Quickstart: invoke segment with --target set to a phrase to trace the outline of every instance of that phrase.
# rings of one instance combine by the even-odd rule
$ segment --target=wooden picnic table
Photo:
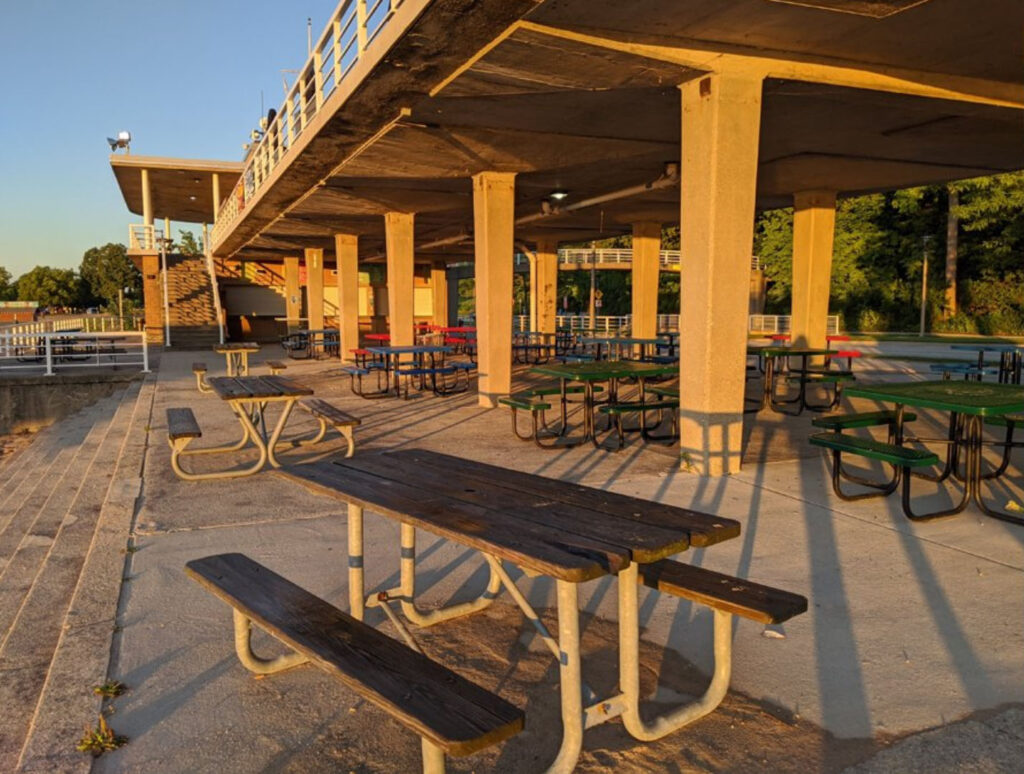
[[[213,346],[214,351],[225,356],[227,376],[248,376],[248,355],[260,351],[260,344],[253,342],[230,342]]]
[[[313,390],[299,383],[281,376],[231,376],[210,378],[208,383],[213,393],[228,403],[243,428],[243,437],[238,443],[224,447],[190,450],[189,453],[217,454],[236,452],[251,442],[260,450],[260,457],[256,464],[245,471],[247,475],[254,474],[263,468],[268,461],[275,468],[281,466],[273,453],[294,405],[301,397],[312,395]],[[266,433],[264,417],[267,406],[272,403],[283,403],[281,413],[268,440]]]
[[[945,467],[938,476],[925,476],[940,482],[951,476],[959,477],[959,463],[963,454],[964,470],[964,492],[961,502],[949,510],[933,515],[949,515],[962,512],[972,498],[984,514],[991,517],[1024,525],[1024,518],[989,507],[981,496],[982,480],[999,476],[1005,469],[1010,447],[1004,448],[1004,463],[995,473],[983,474],[981,468],[984,442],[983,433],[983,419],[1024,413],[1024,387],[1015,385],[943,380],[935,381],[868,384],[859,384],[846,388],[847,396],[865,398],[895,405],[897,410],[895,437],[898,446],[904,443],[903,415],[906,407],[928,408],[949,413],[949,429],[946,439],[912,439],[919,441],[932,441],[947,445]],[[909,490],[905,489],[904,510],[910,517]]]
[[[634,737],[644,727],[640,720],[638,594],[639,568],[695,546],[709,546],[740,535],[740,525],[737,521],[419,449],[412,449],[346,460],[297,466],[281,474],[318,492],[348,503],[349,597],[351,614],[361,621],[366,605],[379,605],[408,637],[412,636],[388,605],[396,601],[407,619],[419,625],[431,625],[485,608],[504,585],[558,660],[563,728],[561,748],[549,772],[571,772],[581,752],[583,729],[622,715]],[[609,575],[618,579],[621,693],[584,704],[585,685],[582,679],[579,628],[578,584]],[[486,591],[477,599],[430,611],[421,611],[415,604],[416,528],[482,552],[491,572]],[[400,586],[367,597],[364,582],[363,517],[365,508],[401,523]],[[558,635],[553,637],[505,569],[504,562],[512,563],[528,574],[552,577],[557,586]],[[716,686],[716,700],[700,699],[657,722],[659,736],[713,709],[725,687]],[[729,616],[715,617],[716,656],[728,656]],[[716,669],[728,682],[728,665]]]
[[[624,379],[637,379],[639,389],[639,402],[644,403],[645,379],[676,374],[678,367],[633,361],[600,361],[596,362],[566,363],[541,365],[531,368],[531,372],[559,379],[561,388],[561,429],[564,434],[567,421],[567,386],[569,382],[580,382],[584,383],[583,432],[581,443],[590,440],[598,447],[594,417],[595,402],[594,385],[598,382],[609,382],[608,401],[615,404],[618,399],[618,381]]]

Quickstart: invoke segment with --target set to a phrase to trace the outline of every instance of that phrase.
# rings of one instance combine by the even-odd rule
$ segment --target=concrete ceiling
[[[243,224],[218,246],[218,253],[255,258],[287,255],[311,246],[332,249],[334,232],[358,232],[364,259],[383,253],[383,213],[392,210],[416,212],[417,245],[469,233],[472,227],[471,174],[488,170],[517,172],[517,218],[534,215],[552,190],[569,190],[568,204],[655,180],[680,156],[680,83],[700,75],[704,70],[653,54],[650,46],[679,46],[706,52],[781,52],[801,60],[857,62],[864,70],[914,69],[926,87],[948,75],[1021,85],[1023,3],[991,0],[983,5],[947,0],[921,2],[813,0],[797,4],[772,0],[638,0],[628,3],[562,0],[499,6],[485,1],[474,5],[473,46],[465,46],[452,15],[460,0],[444,0],[450,45],[435,53],[434,89],[406,89],[367,120],[358,107],[384,87],[370,84],[334,115],[249,212]],[[1024,111],[998,104],[918,96],[787,78],[765,80],[757,203],[764,208],[789,205],[794,191],[824,188],[850,195],[1024,169]],[[580,240],[627,232],[632,221],[679,222],[678,185],[523,224],[517,231],[518,238]],[[529,8],[529,22],[586,32],[590,37],[570,40],[535,26],[509,30],[507,25]],[[389,57],[408,57],[400,77],[412,80],[421,51],[398,47]],[[644,45],[617,51],[594,42],[595,36]],[[468,244],[419,251],[463,258]],[[430,7],[418,21],[420,34],[438,28]],[[399,106],[411,111],[395,123]]]
[[[111,166],[129,211],[138,215],[143,215],[141,169],[148,169],[154,216],[158,219],[169,218],[174,221],[196,223],[213,223],[213,208],[212,177],[218,173],[221,196],[226,197],[235,185],[245,167],[242,162],[209,161],[115,154],[110,157]]]

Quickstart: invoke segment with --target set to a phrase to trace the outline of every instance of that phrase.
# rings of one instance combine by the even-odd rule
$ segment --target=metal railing
[[[791,326],[791,315],[749,315],[748,332],[768,334],[786,334],[790,332]],[[830,314],[826,319],[826,335],[838,335],[839,331],[839,316]]]
[[[570,266],[610,265],[631,266],[633,252],[631,248],[602,249],[566,248],[558,251],[558,262],[561,267]],[[659,262],[662,267],[678,270],[681,262],[681,250],[661,250],[659,256]],[[518,252],[515,256],[515,262],[517,266],[527,265],[529,261],[528,256]],[[751,268],[757,270],[763,268],[759,256],[751,256]]]
[[[116,333],[56,332],[29,333],[0,331],[0,372],[31,372],[43,369],[45,375],[50,376],[59,371],[77,368],[102,368],[141,367],[142,373],[149,373],[148,350],[145,333],[136,331],[120,331]]]
[[[232,228],[237,217],[271,176],[334,91],[350,72],[379,33],[388,23],[403,0],[342,0],[312,49],[312,53],[298,74],[283,103],[272,120],[264,127],[262,136],[248,156],[248,164],[232,192],[221,203],[213,229],[213,243],[220,242],[224,234]]]
[[[140,315],[126,316],[122,319],[115,315],[86,315],[82,316],[65,316],[43,319],[38,321],[0,325],[0,334],[18,336],[54,332],[96,332],[137,331],[142,330],[144,318]]]
[[[160,241],[163,237],[163,230],[159,229],[152,225],[134,223],[129,225],[129,250],[151,250],[155,251],[159,249]]]

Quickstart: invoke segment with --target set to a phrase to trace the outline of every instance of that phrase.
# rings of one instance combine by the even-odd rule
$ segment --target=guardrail
[[[96,332],[137,331],[142,330],[144,317],[140,316],[126,316],[122,318],[115,315],[89,315],[87,316],[62,316],[29,322],[0,325],[0,334],[13,335],[23,335],[65,331],[70,332]]]
[[[791,326],[791,315],[750,315],[748,323],[748,332],[768,334],[785,334],[790,332]],[[835,335],[839,333],[839,316],[830,314],[826,319],[826,335]]]
[[[263,133],[249,156],[249,162],[235,187],[219,208],[213,230],[213,242],[220,242],[225,230],[230,230],[239,214],[271,176],[329,97],[349,73],[378,34],[389,21],[403,0],[343,0],[329,21],[275,116],[262,129]]]
[[[45,375],[50,376],[59,371],[77,368],[115,368],[140,366],[143,373],[150,373],[148,350],[145,332],[125,331],[114,333],[94,333],[61,331],[40,333],[0,333],[0,372],[29,372],[43,368]]]
[[[129,250],[158,250],[162,239],[164,235],[162,229],[159,229],[152,225],[134,223],[129,225]]]
[[[566,248],[558,251],[558,262],[560,266],[567,266],[614,265],[631,266],[633,252],[631,248],[606,248],[602,249]],[[679,268],[681,260],[681,250],[661,250],[659,256],[659,262],[662,267]],[[518,252],[515,257],[515,262],[517,266],[528,264],[529,260],[528,256]],[[758,270],[762,268],[759,256],[751,256],[751,269]]]

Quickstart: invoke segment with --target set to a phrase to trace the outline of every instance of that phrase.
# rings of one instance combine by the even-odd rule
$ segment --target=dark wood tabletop
[[[406,523],[514,563],[523,568],[558,579],[579,582],[618,572],[630,562],[649,563],[695,546],[710,545],[739,535],[741,525],[736,521],[420,449],[411,449],[332,462],[327,461],[293,467],[278,473],[317,491]]]
[[[313,394],[313,390],[299,383],[281,376],[236,376],[234,377],[214,377],[209,379],[208,383],[215,394],[225,400],[252,399],[266,399],[295,397]]]

